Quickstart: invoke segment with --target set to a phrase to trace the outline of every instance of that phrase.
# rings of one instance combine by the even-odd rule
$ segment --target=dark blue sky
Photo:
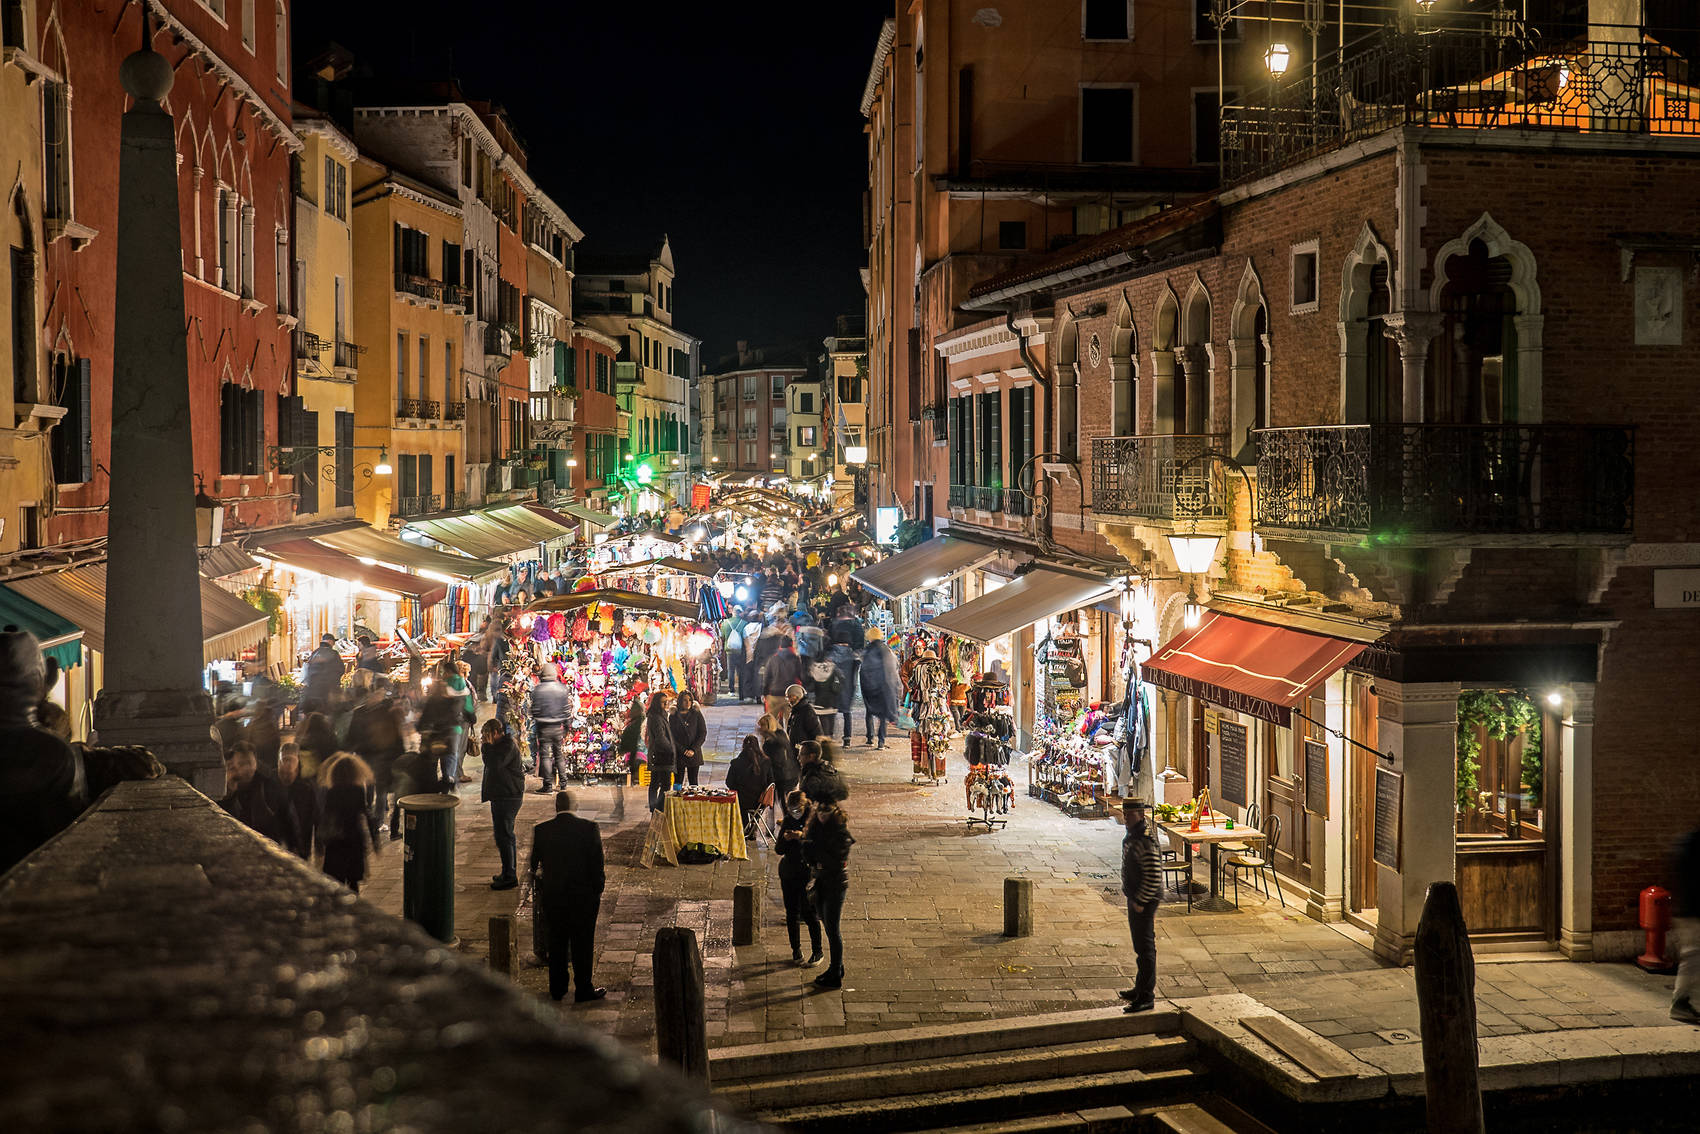
[[[881,19],[892,12],[891,0],[723,5],[660,0],[632,4],[573,0],[410,0],[404,5],[328,0],[301,0],[294,6],[296,50],[303,60],[333,38],[379,74],[459,77],[469,96],[503,103],[528,147],[531,174],[586,232],[586,251],[645,250],[665,232],[671,236],[678,268],[677,319],[680,328],[704,338],[707,364],[742,338],[753,342],[814,341],[832,332],[835,314],[862,312],[860,202],[867,171],[859,102]]]

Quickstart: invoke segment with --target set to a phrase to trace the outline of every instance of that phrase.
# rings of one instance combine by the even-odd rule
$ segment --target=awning
[[[478,512],[464,515],[411,521],[406,527],[439,543],[456,549],[476,559],[493,560],[520,552],[531,551],[535,558],[536,540],[511,528],[492,521]]]
[[[293,567],[354,584],[379,592],[416,599],[426,607],[442,601],[448,590],[440,581],[407,574],[377,565],[370,565],[344,552],[312,540],[273,542],[258,553]]]
[[[456,555],[406,541],[368,526],[364,526],[317,537],[313,541],[358,558],[368,558],[416,571],[471,582],[482,582],[507,575],[507,567],[499,563]]]
[[[1185,631],[1161,647],[1141,670],[1141,677],[1149,683],[1206,700],[1282,726],[1290,725],[1291,711],[1312,689],[1356,657],[1366,644],[1239,618],[1212,610],[1205,613],[1198,627]]]
[[[996,548],[946,536],[936,536],[914,547],[896,554],[876,564],[857,569],[851,576],[866,589],[887,599],[898,599],[930,582],[935,586],[991,560],[999,554]]]
[[[810,522],[803,527],[803,532],[808,532],[820,527],[824,527],[851,517],[860,516],[860,510],[854,507],[849,507],[837,511],[825,517]]]
[[[836,536],[801,540],[798,546],[801,551],[817,551],[841,549],[858,546],[873,546],[874,540],[866,531],[857,530]]]
[[[525,609],[544,612],[575,610],[590,606],[607,604],[623,608],[664,614],[672,617],[696,621],[701,613],[698,602],[623,590],[605,588],[546,597],[535,601]]]
[[[652,567],[691,574],[705,578],[713,578],[719,571],[713,566],[676,557],[663,557],[626,563],[615,564],[587,569],[591,575],[613,575],[648,569]]]
[[[209,579],[217,579],[258,569],[260,565],[237,544],[223,543],[210,548],[200,549],[200,574]]]
[[[586,522],[598,527],[607,528],[619,522],[613,515],[598,511],[578,502],[569,502],[551,506],[556,511],[574,519]]]
[[[36,637],[45,656],[55,659],[62,671],[78,666],[81,660],[81,642],[84,636],[83,630],[69,620],[19,593],[0,585],[0,626],[29,632]]]
[[[1119,584],[1101,576],[1085,576],[1063,571],[1039,568],[990,593],[973,600],[931,620],[927,629],[985,643],[1057,614],[1092,605],[1119,589]]]
[[[577,524],[565,524],[554,522],[526,505],[514,504],[487,509],[479,515],[530,536],[536,544],[564,538],[574,538],[578,535]]]
[[[100,564],[10,582],[7,586],[81,628],[86,646],[98,652],[105,652],[106,565]],[[200,582],[204,648],[203,660],[208,663],[237,653],[262,641],[268,635],[268,615],[203,578]]]

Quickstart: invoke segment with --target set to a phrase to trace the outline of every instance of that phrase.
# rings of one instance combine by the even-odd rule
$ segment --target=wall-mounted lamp
[[[1272,42],[1268,46],[1264,55],[1264,60],[1269,73],[1276,78],[1282,77],[1288,69],[1291,61],[1291,53],[1289,47],[1283,42]]]

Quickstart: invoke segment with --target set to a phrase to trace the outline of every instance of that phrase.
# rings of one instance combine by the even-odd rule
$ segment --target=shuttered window
[[[353,467],[354,459],[354,413],[346,411],[337,411],[335,417],[336,474],[335,497],[335,508],[350,507],[354,505]]]
[[[93,477],[91,383],[91,361],[57,354],[53,363],[54,402],[68,411],[52,431],[51,453],[55,482],[62,485],[85,483]]]
[[[259,475],[262,471],[262,454],[264,435],[264,394],[260,391],[243,389],[235,383],[227,383],[221,388],[220,411],[220,474],[226,476]]]

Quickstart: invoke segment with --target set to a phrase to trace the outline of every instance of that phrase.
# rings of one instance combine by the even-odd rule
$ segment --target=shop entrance
[[[1343,746],[1348,770],[1346,839],[1347,917],[1361,928],[1373,931],[1378,900],[1378,870],[1373,855],[1376,755],[1379,750],[1379,699],[1372,682],[1361,674],[1348,677],[1348,703],[1350,707],[1349,737],[1358,743]]]
[[[1278,818],[1280,825],[1278,839],[1272,849],[1274,866],[1277,872],[1307,887],[1310,881],[1308,814],[1304,806],[1305,794],[1303,754],[1304,739],[1325,740],[1322,730],[1294,714],[1290,730],[1265,723],[1258,724],[1264,751],[1262,765],[1266,772],[1262,811],[1264,815]],[[1324,697],[1307,697],[1299,707],[1299,711],[1319,721],[1324,719]]]
[[[1556,938],[1558,821],[1551,805],[1559,795],[1548,779],[1546,747],[1550,718],[1532,695],[1520,690],[1464,690],[1458,700],[1456,866],[1459,895],[1472,937],[1551,941]]]

